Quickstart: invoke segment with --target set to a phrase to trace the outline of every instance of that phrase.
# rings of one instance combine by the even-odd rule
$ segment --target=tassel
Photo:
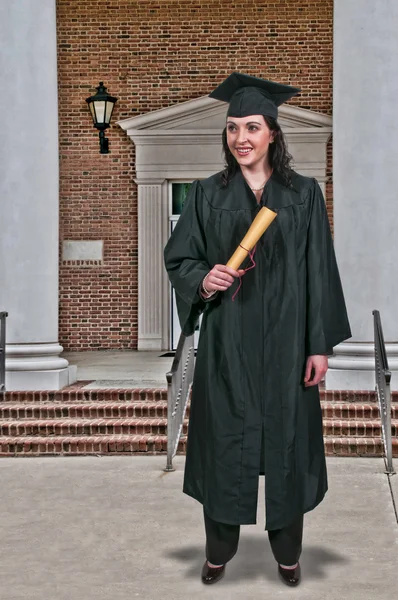
[[[254,268],[256,264],[254,260],[254,255],[256,250],[256,246],[254,247],[252,251],[248,251],[240,245],[240,247],[247,251],[250,258],[252,264],[244,270],[245,273],[250,270]],[[232,297],[232,301],[234,301],[236,296],[238,293],[242,285],[242,275],[238,275],[240,280],[239,285],[237,289],[234,293]]]

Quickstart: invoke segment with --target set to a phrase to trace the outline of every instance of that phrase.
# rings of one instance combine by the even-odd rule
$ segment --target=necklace
[[[271,170],[271,175],[265,180],[262,186],[258,188],[254,188],[249,185],[250,189],[254,192],[263,190],[267,183],[269,179],[272,174],[272,172]]]
[[[255,192],[256,191],[261,191],[265,187],[267,180],[266,180],[262,186],[258,188],[254,188],[250,187],[251,190]]]

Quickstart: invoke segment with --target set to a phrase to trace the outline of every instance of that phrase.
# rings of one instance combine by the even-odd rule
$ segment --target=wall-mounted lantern
[[[107,137],[106,139],[104,132],[110,125],[110,121],[114,106],[118,98],[110,96],[102,82],[99,83],[96,94],[85,99],[89,106],[93,121],[94,126],[99,130],[100,146],[100,153],[103,154],[109,153],[109,142]]]

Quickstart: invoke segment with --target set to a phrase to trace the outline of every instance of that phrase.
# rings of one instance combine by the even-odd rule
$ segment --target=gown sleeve
[[[193,334],[200,315],[205,308],[207,303],[212,301],[218,294],[213,295],[208,299],[204,299],[198,294],[202,280],[212,267],[208,264],[206,248],[205,228],[209,215],[209,205],[199,181],[195,181],[190,188],[185,201],[182,213],[164,251],[165,266],[171,283],[176,293],[176,299],[178,314],[182,332],[187,336]]]
[[[306,255],[307,265],[307,312],[306,335],[306,355],[332,354],[334,346],[351,337],[351,332],[340,278],[336,260],[330,228],[324,198],[318,182],[314,178],[314,184],[309,193],[309,220]]]

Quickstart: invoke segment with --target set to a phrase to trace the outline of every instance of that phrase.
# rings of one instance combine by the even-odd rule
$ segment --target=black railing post
[[[375,363],[376,390],[379,406],[380,414],[382,425],[382,436],[385,454],[386,464],[386,472],[389,474],[394,474],[392,451],[391,411],[391,392],[390,388],[391,374],[389,368],[380,315],[378,310],[373,310],[374,322]]]
[[[8,316],[8,312],[0,312],[0,392],[5,392],[5,366],[6,344],[6,319]]]

